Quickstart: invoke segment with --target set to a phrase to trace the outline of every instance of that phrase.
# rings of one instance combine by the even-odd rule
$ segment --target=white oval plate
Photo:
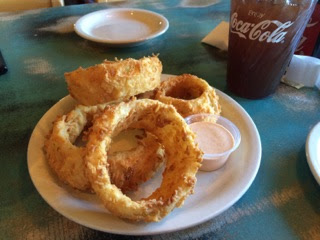
[[[110,45],[123,46],[132,46],[137,45],[161,35],[169,28],[169,22],[164,16],[148,10],[129,8],[115,8],[113,9],[107,9],[98,11],[85,15],[79,19],[77,21],[74,26],[76,33],[82,37],[89,40],[101,43],[105,43]]]
[[[317,181],[320,185],[320,123],[319,121],[312,129],[308,135],[306,143],[306,154],[308,163],[312,173]]]
[[[197,182],[194,194],[188,197],[182,207],[174,209],[171,213],[158,223],[131,223],[120,219],[110,214],[102,205],[97,197],[93,194],[84,193],[70,188],[59,181],[49,168],[42,148],[45,138],[52,127],[52,122],[58,116],[66,113],[73,109],[76,103],[70,96],[65,97],[55,104],[40,120],[36,126],[31,136],[28,148],[28,167],[31,178],[37,190],[47,203],[58,212],[64,216],[78,223],[87,227],[105,232],[128,235],[146,235],[157,234],[175,231],[191,227],[206,221],[220,214],[231,206],[247,191],[254,179],[260,166],[261,154],[261,147],[260,136],[254,123],[245,110],[231,98],[219,90],[215,90],[221,99],[219,100],[223,110],[223,116],[234,122],[240,130],[242,140],[237,150],[231,154],[225,166],[218,170],[213,172],[205,172],[199,171],[197,174]],[[169,75],[163,75],[163,79],[167,79]]]

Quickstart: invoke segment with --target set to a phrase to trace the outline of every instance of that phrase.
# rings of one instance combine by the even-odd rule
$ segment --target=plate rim
[[[94,225],[86,224],[82,222],[84,221],[79,221],[76,217],[70,216],[66,213],[61,211],[55,206],[51,202],[38,188],[36,183],[30,171],[30,166],[31,150],[30,148],[35,131],[39,125],[39,123],[43,120],[53,107],[56,107],[59,103],[67,98],[73,98],[69,95],[65,96],[58,101],[42,116],[36,125],[31,135],[28,146],[27,155],[28,170],[32,181],[37,191],[46,202],[51,207],[60,214],[65,217],[77,223],[77,224],[97,230],[114,234],[127,235],[138,236],[149,235],[153,235],[174,232],[185,229],[193,227],[205,222],[219,215],[225,211],[233,205],[245,194],[252,184],[258,172],[261,163],[262,149],[260,136],[257,128],[255,124],[249,114],[243,109],[241,105],[234,100],[229,96],[216,88],[217,96],[221,96],[241,110],[241,114],[244,114],[251,125],[252,129],[251,129],[254,136],[257,141],[257,147],[255,151],[257,161],[256,161],[252,171],[249,179],[246,183],[244,188],[242,188],[232,200],[228,200],[229,202],[228,204],[221,208],[214,214],[210,215],[210,214],[198,221],[191,224],[187,224],[183,227],[170,229],[165,231],[161,230],[145,231],[145,232],[138,228],[138,230],[127,230],[126,232],[109,229],[101,228]],[[161,74],[163,75],[172,76],[168,74]]]
[[[320,186],[320,159],[317,159],[316,156],[315,157],[313,153],[316,151],[316,147],[318,147],[311,144],[316,140],[320,141],[320,122],[319,122],[313,126],[309,133],[307,137],[306,146],[306,155],[308,164],[311,171],[315,179]]]
[[[145,9],[137,8],[107,8],[109,9],[104,9],[92,12],[89,13],[84,15],[77,20],[74,25],[74,29],[77,34],[81,37],[83,38],[94,42],[106,44],[112,46],[135,46],[144,42],[155,38],[163,34],[168,30],[169,26],[169,22],[167,18],[163,15],[153,11]],[[138,39],[128,40],[107,40],[99,38],[96,38],[91,35],[87,34],[83,31],[82,30],[81,25],[83,21],[97,14],[113,12],[125,12],[127,11],[131,11],[142,12],[150,14],[162,20],[164,24],[161,26],[164,26],[154,33],[149,35],[146,37]]]

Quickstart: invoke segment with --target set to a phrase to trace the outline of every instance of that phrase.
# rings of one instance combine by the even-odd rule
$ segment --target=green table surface
[[[228,21],[230,1],[214,0],[193,1],[189,0],[152,0],[148,1],[137,0],[105,4],[89,4],[14,13],[0,13],[0,48],[10,71],[0,77],[0,112],[1,116],[0,145],[0,239],[320,239],[320,189],[311,172],[306,159],[305,146],[308,133],[315,124],[320,121],[320,99],[319,90],[312,88],[297,89],[281,84],[273,96],[260,100],[248,100],[235,96],[226,89],[226,54],[212,47],[201,43],[201,39],[206,35],[222,20]],[[27,160],[27,149],[30,136],[36,124],[46,111],[60,99],[68,94],[63,72],[72,71],[80,66],[87,67],[108,59],[148,56],[153,53],[160,53],[164,73],[177,74],[190,73],[206,79],[211,85],[226,93],[238,102],[248,113],[255,123],[260,134],[262,146],[262,156],[260,168],[254,182],[244,196],[231,207],[220,215],[204,223],[181,231],[151,236],[125,236],[101,232],[74,223],[53,210],[41,197],[35,188],[28,173]],[[165,34],[140,46],[129,48],[113,48],[91,42],[80,37],[73,31],[72,25],[80,16],[94,11],[113,7],[131,7],[147,9],[163,14],[170,21],[170,27]]]

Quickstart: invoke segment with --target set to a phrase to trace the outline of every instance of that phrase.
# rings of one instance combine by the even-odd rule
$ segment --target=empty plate
[[[164,16],[148,10],[129,8],[112,8],[93,12],[82,17],[76,22],[74,27],[77,34],[86,39],[101,43],[118,46],[132,46],[137,45],[161,35],[169,28],[169,22]]]
[[[308,135],[306,143],[306,154],[308,163],[312,173],[317,181],[320,185],[320,123],[319,121],[312,129]]]

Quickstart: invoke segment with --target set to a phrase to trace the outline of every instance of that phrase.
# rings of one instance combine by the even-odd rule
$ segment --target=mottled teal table
[[[209,0],[202,1],[180,0],[154,0],[148,1],[137,0],[110,4],[90,4],[15,13],[0,13],[0,47],[9,68],[8,73],[0,77],[0,112],[1,116],[0,153],[0,239],[236,239],[320,239],[320,188],[313,177],[306,160],[305,143],[308,132],[320,119],[320,95],[318,90],[309,88],[296,89],[281,84],[274,96],[261,100],[248,100],[236,97],[226,90],[226,54],[214,48],[201,44],[201,39],[208,33],[222,20],[228,21],[229,9],[229,1]],[[86,67],[100,62],[104,59],[125,58],[130,57],[137,58],[159,52],[165,73],[175,74],[188,73],[195,74],[205,79],[212,85],[230,95],[250,114],[260,133],[263,149],[260,169],[256,178],[250,188],[237,203],[217,217],[200,225],[181,231],[161,235],[137,237],[124,236],[105,233],[93,230],[74,223],[53,210],[39,195],[30,179],[27,166],[27,148],[29,139],[33,129],[44,113],[61,98],[68,94],[63,74],[80,66]],[[93,11],[110,7],[134,7],[143,8],[158,12],[166,16],[170,23],[170,28],[164,35],[137,47],[129,48],[111,48],[82,39],[72,31],[72,25],[80,16]]]

